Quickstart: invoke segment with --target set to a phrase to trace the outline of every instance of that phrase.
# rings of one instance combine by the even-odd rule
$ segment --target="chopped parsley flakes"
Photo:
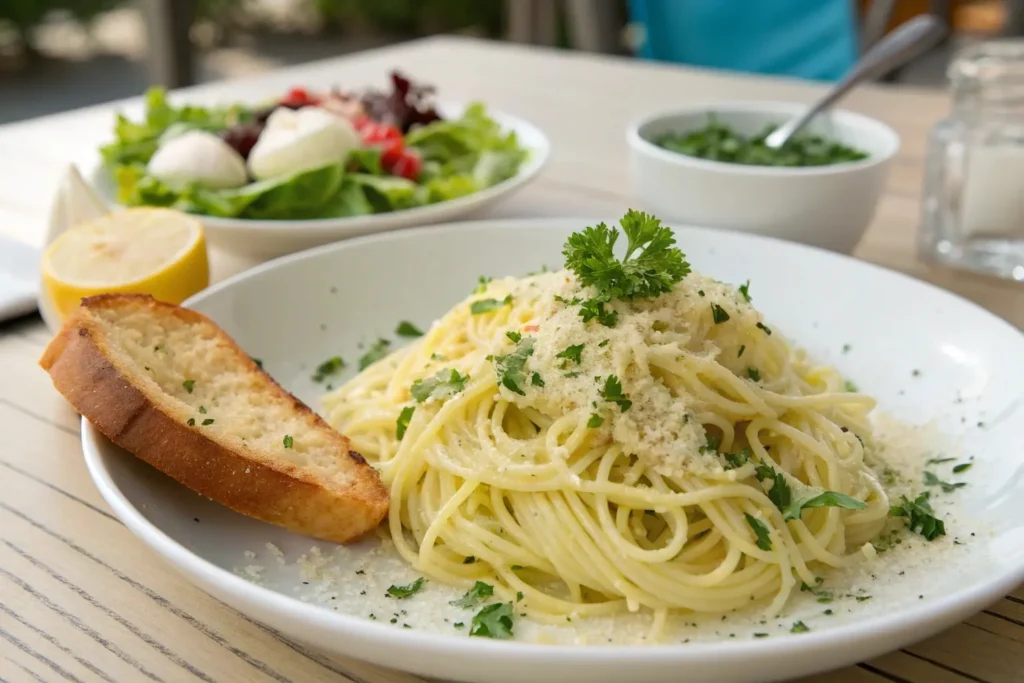
[[[945,534],[944,522],[934,516],[934,512],[929,502],[930,492],[923,492],[916,499],[911,500],[905,495],[901,496],[899,504],[891,507],[889,515],[893,517],[906,517],[909,521],[909,528],[930,541]]]
[[[507,331],[505,336],[513,342],[513,343],[517,344],[521,341],[522,337],[521,333],[516,331]]]
[[[513,604],[509,603],[495,603],[484,607],[473,617],[469,636],[488,637],[498,639],[510,639],[513,635],[513,619],[514,615]]]
[[[420,577],[411,583],[404,586],[392,585],[387,589],[387,595],[397,599],[403,599],[415,594],[423,588],[426,582],[425,577]]]
[[[802,621],[795,621],[791,627],[790,632],[793,633],[805,633],[810,631],[810,628]]]
[[[750,282],[748,279],[744,284],[738,287],[738,291],[741,293],[745,300],[748,304],[751,300],[751,297],[749,293]]]
[[[755,382],[759,382],[761,378],[760,371],[756,368],[750,366],[747,370],[747,374],[750,379]]]
[[[713,320],[715,324],[722,324],[730,319],[730,315],[725,309],[716,303],[712,303],[711,308]]]
[[[755,470],[755,477],[762,482],[772,482],[767,492],[769,498],[783,514],[783,519],[787,521],[800,519],[805,508],[838,507],[846,509],[864,509],[866,504],[849,496],[833,491],[825,491],[810,487],[802,487],[807,489],[796,496],[786,480],[785,475],[766,464],[759,464]]]
[[[923,483],[927,486],[937,486],[941,487],[942,491],[946,493],[951,493],[957,489],[967,485],[966,482],[960,482],[950,483],[942,480],[932,472],[925,470]]]
[[[577,365],[581,363],[582,357],[582,352],[586,344],[579,344],[577,345],[572,345],[557,354],[556,357],[563,359],[568,363],[570,361],[575,362]]]
[[[183,387],[189,394],[193,393],[194,386],[196,380],[188,379],[183,382]]]
[[[391,341],[381,338],[372,344],[368,350],[359,360],[358,366],[361,371],[383,358],[388,354]]]
[[[616,375],[609,375],[606,379],[604,386],[599,393],[606,401],[616,403],[620,408],[621,412],[626,412],[632,405],[632,401],[625,396],[622,386]]]
[[[768,551],[772,549],[772,545],[770,537],[770,530],[767,524],[747,513],[743,513],[747,522],[754,532],[756,537],[756,544],[758,548]]]
[[[395,334],[405,337],[418,337],[423,335],[424,333],[409,321],[401,321],[398,325],[395,331]]]
[[[514,393],[521,395],[525,395],[523,388],[526,382],[525,366],[528,358],[533,354],[533,338],[527,336],[519,342],[512,353],[494,357],[493,361],[498,383]],[[532,383],[537,386],[543,386],[543,380],[534,372],[532,379]]]
[[[396,439],[400,441],[402,440],[406,432],[415,410],[415,406],[406,406],[400,413],[396,421]]]
[[[604,423],[604,418],[600,415],[594,412],[590,417],[587,423],[588,428],[592,429],[600,427]]]
[[[421,403],[429,399],[443,399],[462,391],[469,379],[469,375],[462,375],[455,369],[443,369],[427,379],[416,380],[412,385],[410,390],[414,400]]]
[[[492,585],[481,581],[476,581],[473,586],[464,594],[462,598],[450,602],[451,605],[464,608],[471,608],[476,606],[492,596],[494,591]]]
[[[315,382],[319,383],[338,372],[345,367],[345,361],[339,356],[335,356],[330,358],[318,365],[311,379]]]
[[[511,293],[501,300],[491,298],[474,301],[470,307],[471,314],[476,315],[492,312],[502,307],[512,303],[512,297]]]
[[[293,449],[294,441],[292,436],[286,434],[283,438],[283,444],[284,448],[289,449]]]

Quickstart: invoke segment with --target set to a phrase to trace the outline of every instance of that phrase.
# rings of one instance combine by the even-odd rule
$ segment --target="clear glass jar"
[[[953,101],[950,117],[936,124],[931,134],[926,162],[919,249],[922,258],[958,268],[1024,281],[1024,40],[1001,40],[978,44],[961,51],[953,60],[948,70]]]

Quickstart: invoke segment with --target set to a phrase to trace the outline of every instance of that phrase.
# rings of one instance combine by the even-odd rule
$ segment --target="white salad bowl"
[[[548,139],[537,127],[522,119],[488,109],[488,115],[500,124],[503,130],[516,133],[519,144],[528,150],[528,155],[515,176],[478,192],[439,203],[392,212],[353,217],[297,220],[257,220],[196,215],[205,227],[208,242],[213,246],[233,254],[264,259],[282,255],[356,236],[430,224],[466,217],[510,196],[538,175],[548,160],[551,148]],[[101,199],[113,208],[118,207],[115,182],[101,159],[97,158],[87,177]],[[465,106],[442,102],[437,108],[446,119],[461,116]]]
[[[778,102],[719,102],[694,105],[645,117],[627,129],[632,187],[647,207],[663,219],[769,235],[845,253],[852,252],[872,219],[886,182],[890,162],[899,149],[899,137],[890,127],[876,120],[849,111],[830,111],[816,118],[805,131],[868,153],[868,159],[825,166],[796,168],[746,165],[705,160],[664,149],[654,142],[664,134],[696,131],[708,124],[710,117],[744,135],[760,134],[768,125],[778,125],[806,110],[806,104]]]
[[[448,602],[462,593],[438,582],[401,603],[401,623],[387,618],[400,607],[384,597],[389,583],[407,584],[418,574],[373,539],[341,547],[305,538],[219,507],[114,446],[86,422],[81,433],[88,468],[104,499],[135,535],[200,588],[285,636],[320,649],[433,678],[484,683],[622,683],[748,683],[783,680],[853,663],[919,641],[964,619],[1008,593],[1024,579],[1024,387],[1024,335],[997,317],[955,296],[905,276],[829,252],[762,237],[699,228],[679,228],[676,235],[694,269],[727,282],[750,282],[751,297],[775,330],[852,379],[888,413],[911,424],[932,421],[948,440],[941,448],[952,456],[958,441],[974,463],[963,479],[968,486],[936,498],[936,513],[944,517],[947,535],[927,545],[923,556],[883,552],[862,585],[874,596],[866,601],[838,597],[826,612],[810,593],[776,620],[701,618],[685,639],[662,644],[607,644],[603,637],[584,645],[546,642],[511,642],[471,636],[453,625],[469,616]],[[367,343],[391,333],[403,319],[423,329],[469,293],[480,275],[522,274],[562,263],[561,248],[568,235],[596,221],[552,219],[463,223],[363,237],[280,259],[213,286],[187,303],[214,319],[283,386],[315,408],[325,388],[309,377],[322,360],[339,354],[353,366]],[[323,573],[338,572],[330,587],[302,573],[314,545],[322,549]],[[790,633],[794,621],[803,620],[808,632]],[[524,619],[515,633],[529,632]]]

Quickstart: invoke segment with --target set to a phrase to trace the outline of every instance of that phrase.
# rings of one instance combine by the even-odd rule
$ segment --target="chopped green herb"
[[[972,463],[963,463],[957,465],[952,468],[952,472],[958,474],[966,471],[972,467]]]
[[[463,559],[463,564],[472,564],[476,562],[477,558],[474,556],[468,556]]]
[[[284,448],[289,449],[293,449],[294,441],[292,436],[286,434],[283,438],[283,444]]]
[[[464,628],[465,625],[464,622],[456,622],[453,624],[454,628],[459,629]]]
[[[582,352],[584,348],[585,344],[580,344],[576,345],[572,345],[557,354],[556,357],[564,359],[567,361],[574,361],[577,365],[581,363]]]
[[[431,360],[436,361],[440,361],[442,362],[446,360],[446,359],[443,355],[435,353],[432,353],[430,357]]]
[[[597,345],[600,349],[608,345],[610,341],[610,339],[605,339]]]
[[[706,452],[713,453],[718,453],[719,438],[709,433],[706,433],[706,441],[705,445],[701,446],[699,450],[702,453]]]
[[[726,310],[716,303],[712,303],[711,308],[713,320],[715,324],[721,324],[729,320],[730,316]]]
[[[605,302],[595,299],[591,299],[582,303],[580,311],[581,318],[585,323],[595,319],[602,325],[609,327],[615,327],[618,319],[618,313],[613,310],[609,310],[605,308]]]
[[[396,421],[396,439],[400,441],[403,439],[415,411],[415,406],[406,406],[401,411]]]
[[[345,367],[345,361],[339,356],[334,356],[320,364],[316,369],[312,379],[315,382],[322,382]]]
[[[429,399],[443,399],[462,391],[469,379],[468,375],[462,375],[455,369],[443,369],[426,379],[416,380],[412,385],[410,390],[414,401],[421,403]]]
[[[746,302],[751,302],[751,297],[749,291],[750,282],[748,279],[744,284],[738,287],[738,291],[742,294]]]
[[[516,331],[507,331],[506,334],[507,338],[511,340],[512,342],[517,344],[521,341],[522,337],[521,333]]]
[[[741,134],[712,115],[702,128],[680,133],[668,132],[654,140],[655,144],[671,152],[716,162],[758,166],[799,167],[822,166],[859,161],[869,157],[866,152],[820,136],[805,133],[793,137],[781,148],[768,147],[765,143],[766,137],[775,129],[775,125],[766,126],[761,132],[750,135]]]
[[[516,600],[518,602],[523,600],[524,596],[523,592],[518,590]]]
[[[183,382],[184,389],[190,394],[193,393],[194,386],[196,380],[188,379]]]
[[[698,295],[701,297],[705,297],[706,295],[703,289],[699,289],[701,290],[698,290]]]
[[[216,421],[215,420],[211,418],[207,418],[202,421],[202,426],[208,426],[214,423]]]
[[[450,602],[451,605],[464,608],[473,608],[493,595],[493,586],[484,582],[476,581],[471,589],[466,592],[462,598]]]
[[[512,303],[512,297],[511,293],[501,300],[491,298],[473,301],[470,308],[471,314],[476,315],[492,312],[502,307]]]
[[[858,387],[852,382],[847,379],[844,383],[844,390],[849,393],[854,393],[858,392]]]
[[[905,517],[909,519],[909,529],[921,535],[930,541],[945,534],[944,522],[936,518],[929,502],[930,495],[928,491],[921,493],[916,499],[911,500],[905,495],[901,497],[900,504],[891,507],[889,515],[893,517]]]
[[[809,508],[832,507],[838,507],[846,509],[862,509],[866,507],[865,503],[846,495],[832,491],[824,491],[809,487],[799,495],[795,496],[783,473],[777,471],[768,464],[759,464],[755,470],[755,476],[760,481],[771,481],[771,486],[767,492],[769,498],[783,514],[783,519],[788,521],[800,519],[803,510]]]
[[[424,586],[426,581],[424,577],[420,577],[411,583],[404,586],[392,585],[387,589],[387,595],[397,599],[404,599],[420,591]]]
[[[849,344],[844,344],[842,348],[842,352],[844,353],[848,353],[852,348],[853,347]]]
[[[772,545],[770,537],[770,530],[767,524],[747,513],[744,513],[745,518],[755,534],[757,547],[767,551],[772,549]]]
[[[794,622],[790,630],[791,633],[804,633],[810,631],[809,627],[801,621],[796,621],[798,622]]]
[[[587,427],[593,429],[601,426],[604,420],[602,416],[594,412],[590,417],[587,423]]]
[[[737,354],[737,358],[738,358],[742,356],[745,350],[745,345],[741,345],[739,349]]]
[[[620,412],[625,412],[632,406],[632,401],[627,398],[623,392],[622,386],[616,375],[609,375],[606,380],[603,388],[600,392],[601,396],[607,401],[616,403],[620,408]]]
[[[474,288],[472,292],[474,294],[479,294],[485,292],[489,284],[493,279],[484,275],[479,276],[477,285]]]
[[[539,387],[544,387],[545,383],[541,376],[538,372],[533,372],[531,378],[531,385]]]
[[[418,337],[423,335],[424,333],[409,321],[401,321],[396,328],[395,333],[400,336],[407,337]]]
[[[727,464],[726,469],[735,469],[743,466],[749,461],[752,455],[752,452],[750,448],[744,448],[743,450],[737,453],[729,453],[723,454]]]
[[[358,366],[361,371],[385,357],[388,353],[390,345],[390,341],[380,338],[372,344],[368,350],[359,360]]]
[[[498,383],[514,393],[521,395],[525,395],[523,388],[526,382],[525,366],[528,358],[533,354],[534,338],[526,337],[519,342],[512,353],[492,358]],[[534,373],[534,380],[539,379],[539,375]],[[543,386],[543,379],[540,386]]]
[[[921,375],[921,371],[918,369],[914,369],[912,372],[912,376],[914,377],[918,377]]]
[[[195,418],[189,418],[187,421],[187,425],[190,426],[195,426],[196,423]]]
[[[769,637],[769,633],[760,632],[756,632],[752,635],[756,638],[764,638]]]
[[[261,359],[253,357],[249,357],[258,367],[262,369],[263,367],[263,362]]]
[[[957,460],[953,457],[939,457],[937,458],[932,458],[926,461],[926,464],[940,464]]]
[[[760,322],[756,323],[756,327],[760,329],[768,335],[770,336],[772,333],[771,329],[767,327],[767,326]]]
[[[747,372],[748,377],[753,381],[758,382],[760,381],[761,377],[760,373],[758,369],[753,367],[748,367]]]
[[[200,405],[198,409],[198,412],[201,414],[207,414],[207,411],[205,407],[201,405]]]
[[[484,607],[473,617],[469,636],[488,637],[498,639],[507,639],[513,637],[513,620],[514,612],[512,603],[495,603]]]
[[[940,486],[943,492],[950,493],[957,489],[967,485],[966,482],[958,482],[952,483],[946,482],[940,479],[933,473],[929,471],[924,471],[924,484],[927,486]]]

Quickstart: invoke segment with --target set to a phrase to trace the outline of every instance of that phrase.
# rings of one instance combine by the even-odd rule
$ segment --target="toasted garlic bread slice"
[[[57,390],[106,437],[126,450],[195,491],[234,510],[305,535],[341,543],[357,538],[377,526],[388,511],[388,493],[375,470],[357,453],[350,449],[348,440],[266,374],[226,333],[204,315],[139,294],[107,294],[85,298],[47,348],[39,363],[49,373]]]

